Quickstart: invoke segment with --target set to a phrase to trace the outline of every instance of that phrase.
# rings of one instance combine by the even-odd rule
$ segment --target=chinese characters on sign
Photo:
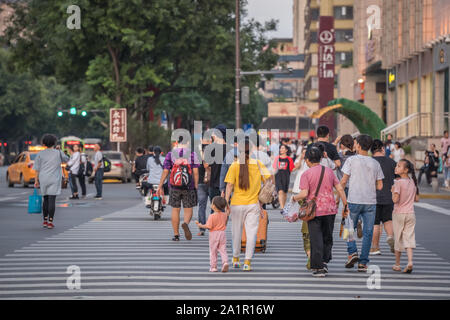
[[[319,108],[323,108],[327,106],[328,102],[334,99],[335,62],[335,42],[334,19],[332,16],[321,16],[319,22],[318,51],[318,69],[319,91]],[[325,115],[320,119],[319,124],[328,126],[333,135],[335,128],[335,119],[334,115],[330,113]]]
[[[119,109],[110,109],[110,142],[127,142],[127,113],[125,108],[121,108]]]

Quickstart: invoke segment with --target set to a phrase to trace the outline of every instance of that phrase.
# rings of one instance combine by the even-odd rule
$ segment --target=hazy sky
[[[277,27],[277,31],[268,34],[270,38],[292,38],[293,34],[293,0],[248,0],[248,6],[247,10],[250,18],[254,18],[258,21],[261,22],[267,21],[271,19],[275,19],[279,20]]]

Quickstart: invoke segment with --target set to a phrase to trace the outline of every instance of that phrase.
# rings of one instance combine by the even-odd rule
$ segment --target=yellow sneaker
[[[243,271],[251,271],[251,261],[249,260],[245,260],[244,264]]]
[[[233,268],[240,268],[240,265],[239,258],[233,257],[232,262]]]

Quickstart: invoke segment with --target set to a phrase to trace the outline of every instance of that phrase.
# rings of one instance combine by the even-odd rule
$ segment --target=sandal
[[[412,273],[413,269],[413,265],[408,265],[403,271],[403,273],[410,273],[408,274]]]
[[[392,268],[393,271],[400,272],[401,270],[401,269],[400,265],[394,265]]]
[[[174,238],[171,239],[174,241],[180,241],[179,235],[175,235]]]
[[[197,236],[204,236],[205,234],[205,232],[201,231],[199,232],[198,232]]]

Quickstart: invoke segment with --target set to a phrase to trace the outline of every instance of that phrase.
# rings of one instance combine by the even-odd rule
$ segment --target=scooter
[[[145,189],[143,187],[143,183],[146,182],[147,182],[149,173],[143,173],[145,174],[140,175],[138,185],[136,188],[141,195],[144,196],[145,196]]]
[[[146,202],[146,207],[150,209],[149,214],[154,217],[154,220],[159,220],[161,217],[162,212],[163,212],[165,207],[163,204],[163,198],[158,195],[157,193],[158,187],[157,185],[153,185],[151,191],[150,189],[151,194],[147,197]]]

